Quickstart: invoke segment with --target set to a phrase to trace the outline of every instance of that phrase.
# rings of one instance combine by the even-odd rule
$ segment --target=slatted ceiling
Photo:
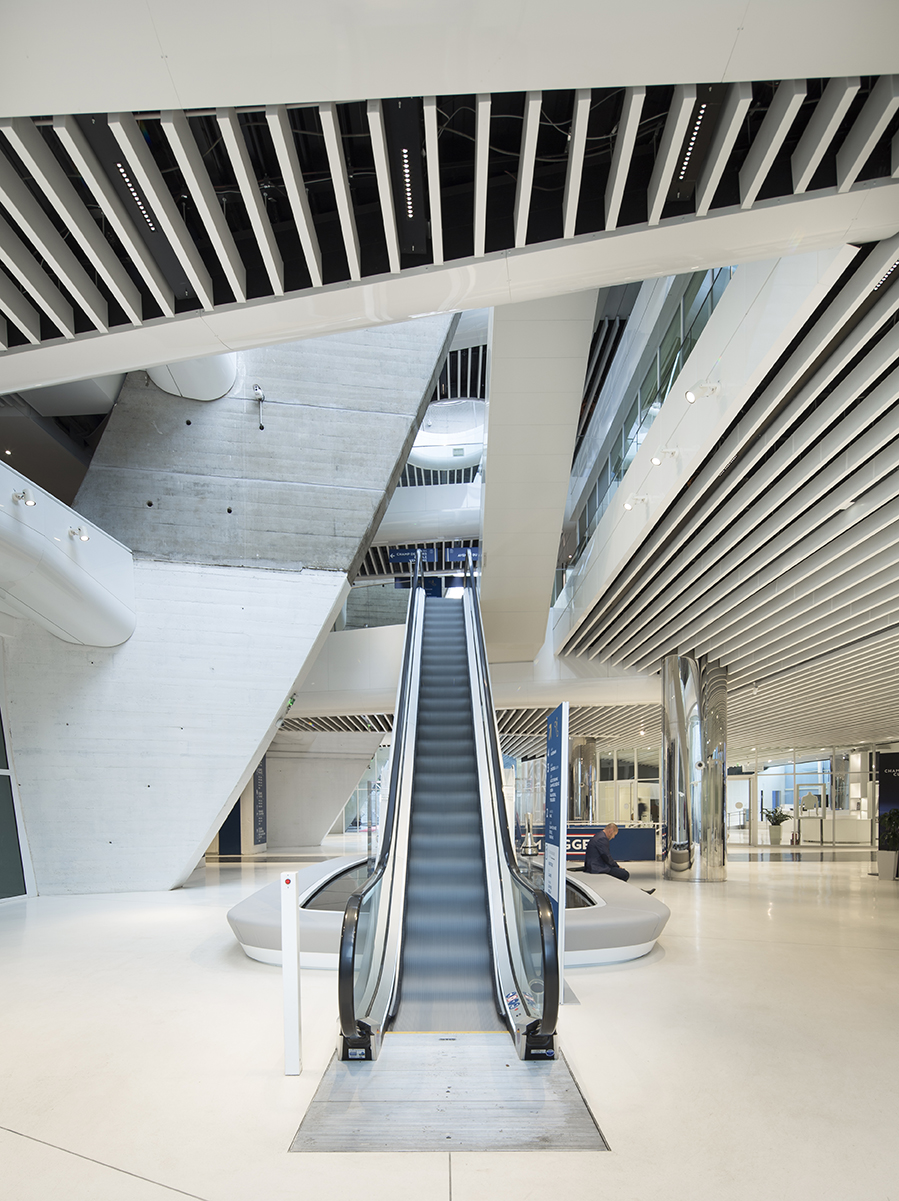
[[[6,264],[25,289],[44,285],[42,296],[37,298],[40,306],[68,338],[76,333],[75,312],[61,291],[53,286],[36,258],[33,270],[26,257],[32,257],[27,247],[29,243],[99,330],[108,330],[108,311],[106,301],[17,173],[8,159],[0,153],[0,200],[28,242],[16,240],[25,250],[24,258],[10,242],[7,249],[15,263]]]
[[[97,329],[176,312],[171,286],[190,286],[205,307],[283,292],[410,269],[395,241],[397,180],[391,176],[389,102],[374,100],[364,100],[342,105],[273,106],[232,115],[230,141],[222,135],[213,109],[184,114],[192,140],[154,114],[113,116],[135,186],[165,233],[142,239],[139,212],[128,212],[73,118],[57,117],[39,137],[54,156],[44,173],[15,157],[33,123],[6,121],[10,163],[28,188],[32,203],[26,223],[50,218],[84,275],[54,269],[47,255],[39,271],[76,303],[66,336],[96,336]],[[739,201],[750,210],[763,199],[814,193],[839,181],[844,189],[890,178],[899,165],[897,77],[887,77],[811,81],[800,109],[799,82],[663,87],[629,88],[506,94],[410,99],[423,114],[420,170],[427,175],[432,258],[436,263],[590,233],[693,217]],[[23,348],[30,335],[8,312],[10,345]],[[45,316],[40,338],[58,336],[59,323]],[[62,170],[81,202],[63,201]],[[23,282],[30,307],[46,308]],[[178,311],[192,307],[190,296],[178,295]],[[688,116],[690,87],[696,90],[697,106]],[[707,106],[694,139],[700,99]],[[111,305],[103,322],[100,301]]]
[[[349,732],[358,733],[374,732],[391,733],[394,718],[388,714],[363,714],[361,715],[348,715],[285,719],[281,728],[286,731],[301,732],[332,732],[336,733]]]
[[[634,604],[634,595],[645,595],[648,583],[653,580],[653,600],[665,584],[655,585],[658,574],[667,570],[671,556],[696,539],[698,532],[730,495],[768,455],[797,419],[894,317],[899,308],[899,293],[887,291],[855,325],[857,311],[871,301],[876,284],[899,248],[899,235],[873,247],[843,286],[838,285],[821,306],[796,348],[784,355],[773,377],[740,421],[716,449],[689,491],[678,498],[665,523],[652,531],[617,580],[614,590],[598,601],[589,618],[569,641],[569,649],[584,650],[586,645],[603,642],[606,626]],[[794,390],[805,379],[803,390]]]
[[[894,627],[865,642],[843,647],[788,672],[750,682],[728,694],[728,737],[729,757],[732,761],[736,749],[781,744],[784,728],[789,730],[795,745],[840,745],[894,740],[898,733],[896,696],[899,690],[899,631]]]
[[[646,224],[653,226],[659,223],[674,175],[679,163],[696,106],[696,87],[692,85],[676,85],[654,164],[647,195],[648,218]]]
[[[855,182],[893,116],[899,107],[899,75],[885,75],[878,79],[858,117],[837,154],[837,191],[846,192]]]
[[[488,170],[490,147],[491,119],[491,97],[488,93],[476,96],[476,115],[473,218],[474,226],[474,257],[482,257],[485,252],[487,209]]]
[[[794,194],[805,193],[860,88],[860,80],[858,76],[831,79],[826,86],[794,151],[791,160],[791,169]]]
[[[526,244],[538,138],[542,101],[542,92],[527,92],[521,138],[520,161],[517,177],[514,211],[514,245],[520,247]]]
[[[236,300],[241,302],[247,299],[246,269],[238,250],[186,116],[182,111],[170,111],[161,113],[161,125],[192,196],[200,217]]]
[[[739,175],[740,203],[743,208],[750,208],[757,198],[781,146],[785,140],[807,94],[806,80],[782,80],[781,81],[742,166]]]
[[[696,500],[682,498],[658,523],[621,574],[614,596],[602,598],[566,648],[644,671],[657,671],[662,656],[676,648],[719,662],[728,670],[730,745],[777,743],[786,727],[796,741],[842,742],[857,735],[870,741],[893,734],[899,671],[891,660],[880,670],[877,657],[899,626],[899,435],[899,289],[889,280],[873,291],[897,256],[897,240],[880,243],[838,282],[697,476]],[[763,694],[771,710],[756,701]]]
[[[361,279],[360,248],[352,202],[336,105],[328,102],[319,106],[319,114],[322,126],[346,254],[351,280]]]
[[[587,135],[592,99],[592,89],[578,89],[575,98],[569,147],[565,186],[563,196],[563,238],[568,239],[574,237],[577,220]]]
[[[389,169],[387,141],[381,102],[377,100],[369,100],[367,104],[367,115],[371,136],[372,145],[390,272],[400,272],[400,253],[395,211]]]
[[[137,123],[130,113],[110,114],[109,125],[127,163],[152,207],[152,214],[164,232],[203,308],[210,310],[214,307],[212,280],[195,243],[191,238],[181,215]]]
[[[216,111],[216,118],[224,144],[229,154],[236,179],[271,287],[275,295],[284,295],[284,265],[262,194],[257,181],[237,112],[232,108],[223,108]]]
[[[307,191],[287,108],[282,105],[273,105],[266,108],[266,115],[281,176],[290,204],[312,286],[319,287],[322,283],[321,253],[311,211]]]
[[[423,102],[425,141],[425,153],[429,200],[432,254],[434,265],[444,262],[442,213],[440,182],[440,155],[438,137],[437,97],[424,97]]]
[[[142,319],[142,303],[140,293],[75,190],[39,129],[27,117],[1,120],[0,128],[22,163],[63,222],[67,222],[74,238],[132,323],[139,324]]]
[[[1,269],[0,271],[0,309],[32,344],[39,345],[41,340],[41,324],[40,313],[25,297],[23,293]],[[0,263],[4,263],[3,250],[3,222],[0,218]],[[8,329],[4,320],[2,332],[5,350],[9,344]]]
[[[895,430],[895,423],[879,421],[899,398],[899,372],[885,379],[856,406],[853,402],[899,353],[899,329],[895,329],[875,347],[872,360],[860,363],[793,433],[791,438],[767,456],[745,485],[717,505],[702,529],[706,550],[697,557],[693,545],[685,546],[657,577],[658,594],[641,615],[642,629],[655,623],[655,645],[661,645],[672,630],[657,623],[665,609],[680,612],[688,602],[696,613],[709,606],[717,591],[733,592],[732,571],[744,578],[774,562],[778,554],[803,557],[834,536],[835,520],[851,524],[851,517],[840,517],[841,506],[852,502],[859,492],[895,469],[897,450],[892,447],[877,455],[877,451]],[[614,638],[605,645],[604,658],[618,652],[627,655],[639,637],[632,634],[628,639]],[[815,451],[812,461],[802,458],[809,449]],[[720,582],[708,587],[711,572]],[[802,459],[798,470],[790,471]]]
[[[729,88],[726,100],[719,117],[705,163],[700,174],[696,189],[695,211],[697,216],[705,216],[711,207],[713,199],[739,135],[741,125],[747,114],[752,100],[752,83],[734,83]]]
[[[14,279],[63,335],[72,338],[75,333],[75,316],[73,308],[61,291],[51,280],[38,261],[10,224],[0,217],[0,262]],[[31,333],[33,337],[34,327],[32,322]]]
[[[642,112],[646,96],[646,87],[630,87],[625,89],[622,111],[616,135],[605,193],[605,230],[611,231],[617,228],[628,175],[630,170]]]
[[[53,117],[53,131],[100,208],[104,219],[108,221],[128,257],[135,267],[164,316],[171,318],[176,314],[173,292],[138,232],[131,216],[120,199],[84,135],[73,117],[65,115]]]

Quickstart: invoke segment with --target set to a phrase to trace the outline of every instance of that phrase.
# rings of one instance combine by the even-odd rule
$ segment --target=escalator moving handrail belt
[[[556,1029],[560,996],[558,939],[549,899],[544,890],[537,888],[523,876],[518,867],[504,811],[498,822],[504,854],[509,872],[521,886],[533,894],[540,929],[544,988],[542,1016],[534,1033],[546,1037],[553,1035]],[[494,795],[498,798],[503,796],[501,763],[486,651],[486,645],[479,605],[476,594],[473,558],[469,549],[465,570],[465,587],[471,589],[475,602],[472,607],[480,673],[484,690],[486,712],[488,716],[486,722],[494,779]]]
[[[357,1038],[361,1028],[355,1016],[355,954],[359,915],[366,894],[379,883],[385,872],[391,849],[399,770],[402,754],[411,667],[411,655],[414,625],[413,616],[418,587],[422,587],[421,554],[418,550],[413,575],[401,670],[400,690],[393,727],[393,740],[391,770],[387,806],[378,858],[372,876],[348,898],[342,925],[338,961],[338,1007],[340,1029],[345,1038]]]

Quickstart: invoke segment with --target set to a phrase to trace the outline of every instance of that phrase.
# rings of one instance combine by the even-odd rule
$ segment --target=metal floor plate
[[[289,1150],[325,1152],[609,1150],[562,1056],[548,1062],[519,1060],[507,1033],[391,1033],[386,1036],[380,1057],[375,1062],[340,1062],[333,1058]]]

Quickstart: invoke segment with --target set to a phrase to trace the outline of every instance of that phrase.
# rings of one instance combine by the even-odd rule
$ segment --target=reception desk
[[[834,843],[870,845],[872,834],[870,819],[856,817],[847,814],[833,818],[825,818],[810,816],[800,817],[800,839],[802,843],[813,843],[826,845]]]
[[[614,858],[619,862],[654,861],[656,857],[656,831],[653,825],[619,826],[618,833],[611,845]],[[570,824],[567,833],[567,859],[569,863],[578,863],[583,860],[587,844],[594,835],[605,827],[597,825]],[[533,831],[541,852],[543,848],[543,828],[539,827]]]

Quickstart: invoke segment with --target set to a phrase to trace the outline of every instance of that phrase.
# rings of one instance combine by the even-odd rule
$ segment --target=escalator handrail
[[[537,1035],[549,1036],[556,1032],[560,994],[558,943],[551,906],[547,894],[524,877],[518,866],[509,830],[505,807],[499,805],[499,798],[503,798],[502,772],[498,738],[480,606],[477,602],[473,558],[470,548],[467,553],[464,574],[464,586],[470,589],[475,602],[472,606],[475,640],[486,706],[485,718],[497,808],[502,810],[497,814],[503,853],[510,875],[527,891],[533,894],[540,931],[544,976],[543,1010]]]
[[[355,955],[359,916],[365,897],[383,878],[390,855],[397,800],[400,767],[402,760],[412,663],[412,645],[414,634],[414,612],[418,589],[423,587],[422,554],[418,549],[414,568],[400,673],[400,682],[393,727],[393,740],[387,805],[378,856],[373,873],[348,899],[343,918],[338,959],[338,1004],[340,1029],[345,1038],[359,1037],[359,1026],[355,1012]]]

